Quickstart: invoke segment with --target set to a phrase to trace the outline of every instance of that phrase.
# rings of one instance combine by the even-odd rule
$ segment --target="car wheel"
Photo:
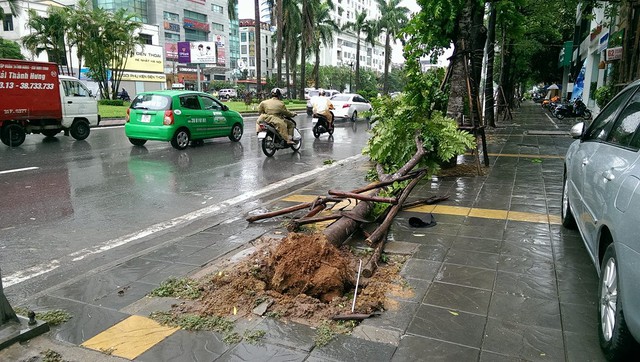
[[[86,139],[89,135],[90,133],[90,129],[89,124],[85,121],[77,121],[72,124],[72,125],[70,129],[70,133],[73,138],[77,140],[82,140]]]
[[[599,336],[600,344],[605,356],[609,360],[628,360],[632,359],[631,352],[637,345],[634,339],[631,335],[626,324],[622,307],[621,294],[617,264],[618,261],[614,244],[612,243],[607,248],[601,266],[601,273],[599,287],[599,314],[598,312]]]
[[[229,135],[229,139],[234,142],[239,142],[243,134],[243,130],[240,124],[234,124],[233,128],[232,126],[231,134]]]
[[[351,121],[354,122],[356,122],[357,118],[357,111],[354,111],[351,117]]]
[[[576,222],[574,217],[571,211],[570,206],[568,193],[569,189],[569,182],[567,178],[565,173],[563,180],[563,187],[561,215],[561,221],[563,226],[567,228],[574,229],[576,228]]]
[[[271,157],[275,154],[276,150],[274,135],[270,132],[267,132],[266,136],[265,137],[262,141],[262,148],[263,152],[267,157]]]
[[[183,128],[184,129],[179,129],[174,135],[171,141],[171,145],[175,148],[181,150],[183,150],[187,148],[189,144],[190,136],[187,130]]]
[[[3,143],[8,146],[12,147],[16,147],[21,145],[25,141],[26,137],[26,133],[25,128],[18,124],[9,124],[5,126],[0,130],[0,138]]]
[[[136,146],[142,146],[148,141],[144,139],[129,138],[130,143],[131,143]]]
[[[41,133],[46,137],[54,137],[61,131],[58,129],[46,129],[41,131]]]

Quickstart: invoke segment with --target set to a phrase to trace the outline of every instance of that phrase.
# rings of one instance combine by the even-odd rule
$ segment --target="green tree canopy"
[[[0,58],[11,59],[25,59],[21,52],[19,44],[13,41],[7,40],[0,37]]]

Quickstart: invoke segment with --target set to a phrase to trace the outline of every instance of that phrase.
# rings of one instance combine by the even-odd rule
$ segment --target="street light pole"
[[[348,64],[350,68],[349,81],[349,91],[351,94],[352,90],[352,79],[353,65],[353,61],[350,61],[346,64]]]

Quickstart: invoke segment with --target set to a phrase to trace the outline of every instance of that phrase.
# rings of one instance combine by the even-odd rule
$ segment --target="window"
[[[66,96],[83,97],[90,97],[90,92],[84,85],[77,81],[67,81],[63,81],[63,86]]]
[[[152,36],[148,34],[139,34],[141,41],[142,39],[142,44],[147,44],[151,45],[152,43]]]
[[[172,42],[179,42],[180,40],[180,35],[178,34],[173,33],[165,32],[165,40]]]
[[[213,99],[208,97],[200,97],[201,100],[205,110],[221,110],[222,108],[220,104]]]
[[[207,33],[203,31],[196,30],[190,29],[184,29],[185,31],[185,41],[207,41]]]
[[[241,43],[242,42],[246,42],[247,40],[247,33],[244,32],[240,34]]]
[[[3,28],[4,31],[12,31],[14,30],[13,21],[13,15],[11,14],[7,14],[5,13],[4,15]]]
[[[179,15],[174,13],[168,12],[164,11],[166,12],[163,12],[163,19],[168,21],[179,22]]]
[[[630,89],[621,94],[609,103],[593,121],[593,122],[588,129],[585,137],[584,138],[585,141],[592,140],[603,141],[607,139],[607,136],[618,113],[619,109],[623,107],[631,95],[634,90]]]
[[[184,12],[184,17],[187,18],[198,21],[207,23],[207,16],[204,14],[199,13],[191,11],[185,9]]]
[[[616,124],[610,133],[608,141],[612,143],[627,147],[630,146],[631,141],[640,123],[640,93],[636,92],[625,109],[621,113]],[[637,145],[632,145],[632,147],[637,148]]]
[[[240,53],[242,54],[246,54],[248,53],[247,46],[248,45],[241,45],[241,49]]]
[[[190,95],[188,96],[180,97],[180,104],[182,108],[195,109],[201,109],[198,99],[197,95]]]
[[[212,12],[217,13],[223,14],[224,10],[223,7],[215,4],[212,4],[212,9],[211,7]]]
[[[222,32],[224,31],[224,26],[225,25],[213,22],[212,23],[212,29],[215,30]]]

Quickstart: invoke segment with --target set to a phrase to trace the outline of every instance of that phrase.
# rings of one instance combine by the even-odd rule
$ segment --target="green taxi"
[[[237,142],[242,138],[244,124],[242,116],[237,112],[232,110],[210,95],[202,92],[178,90],[165,90],[139,93],[132,101],[127,113],[125,132],[131,143],[138,146],[144,145],[148,140],[169,141],[174,148],[183,150],[193,141],[200,141],[208,138],[227,137],[232,141]]]

